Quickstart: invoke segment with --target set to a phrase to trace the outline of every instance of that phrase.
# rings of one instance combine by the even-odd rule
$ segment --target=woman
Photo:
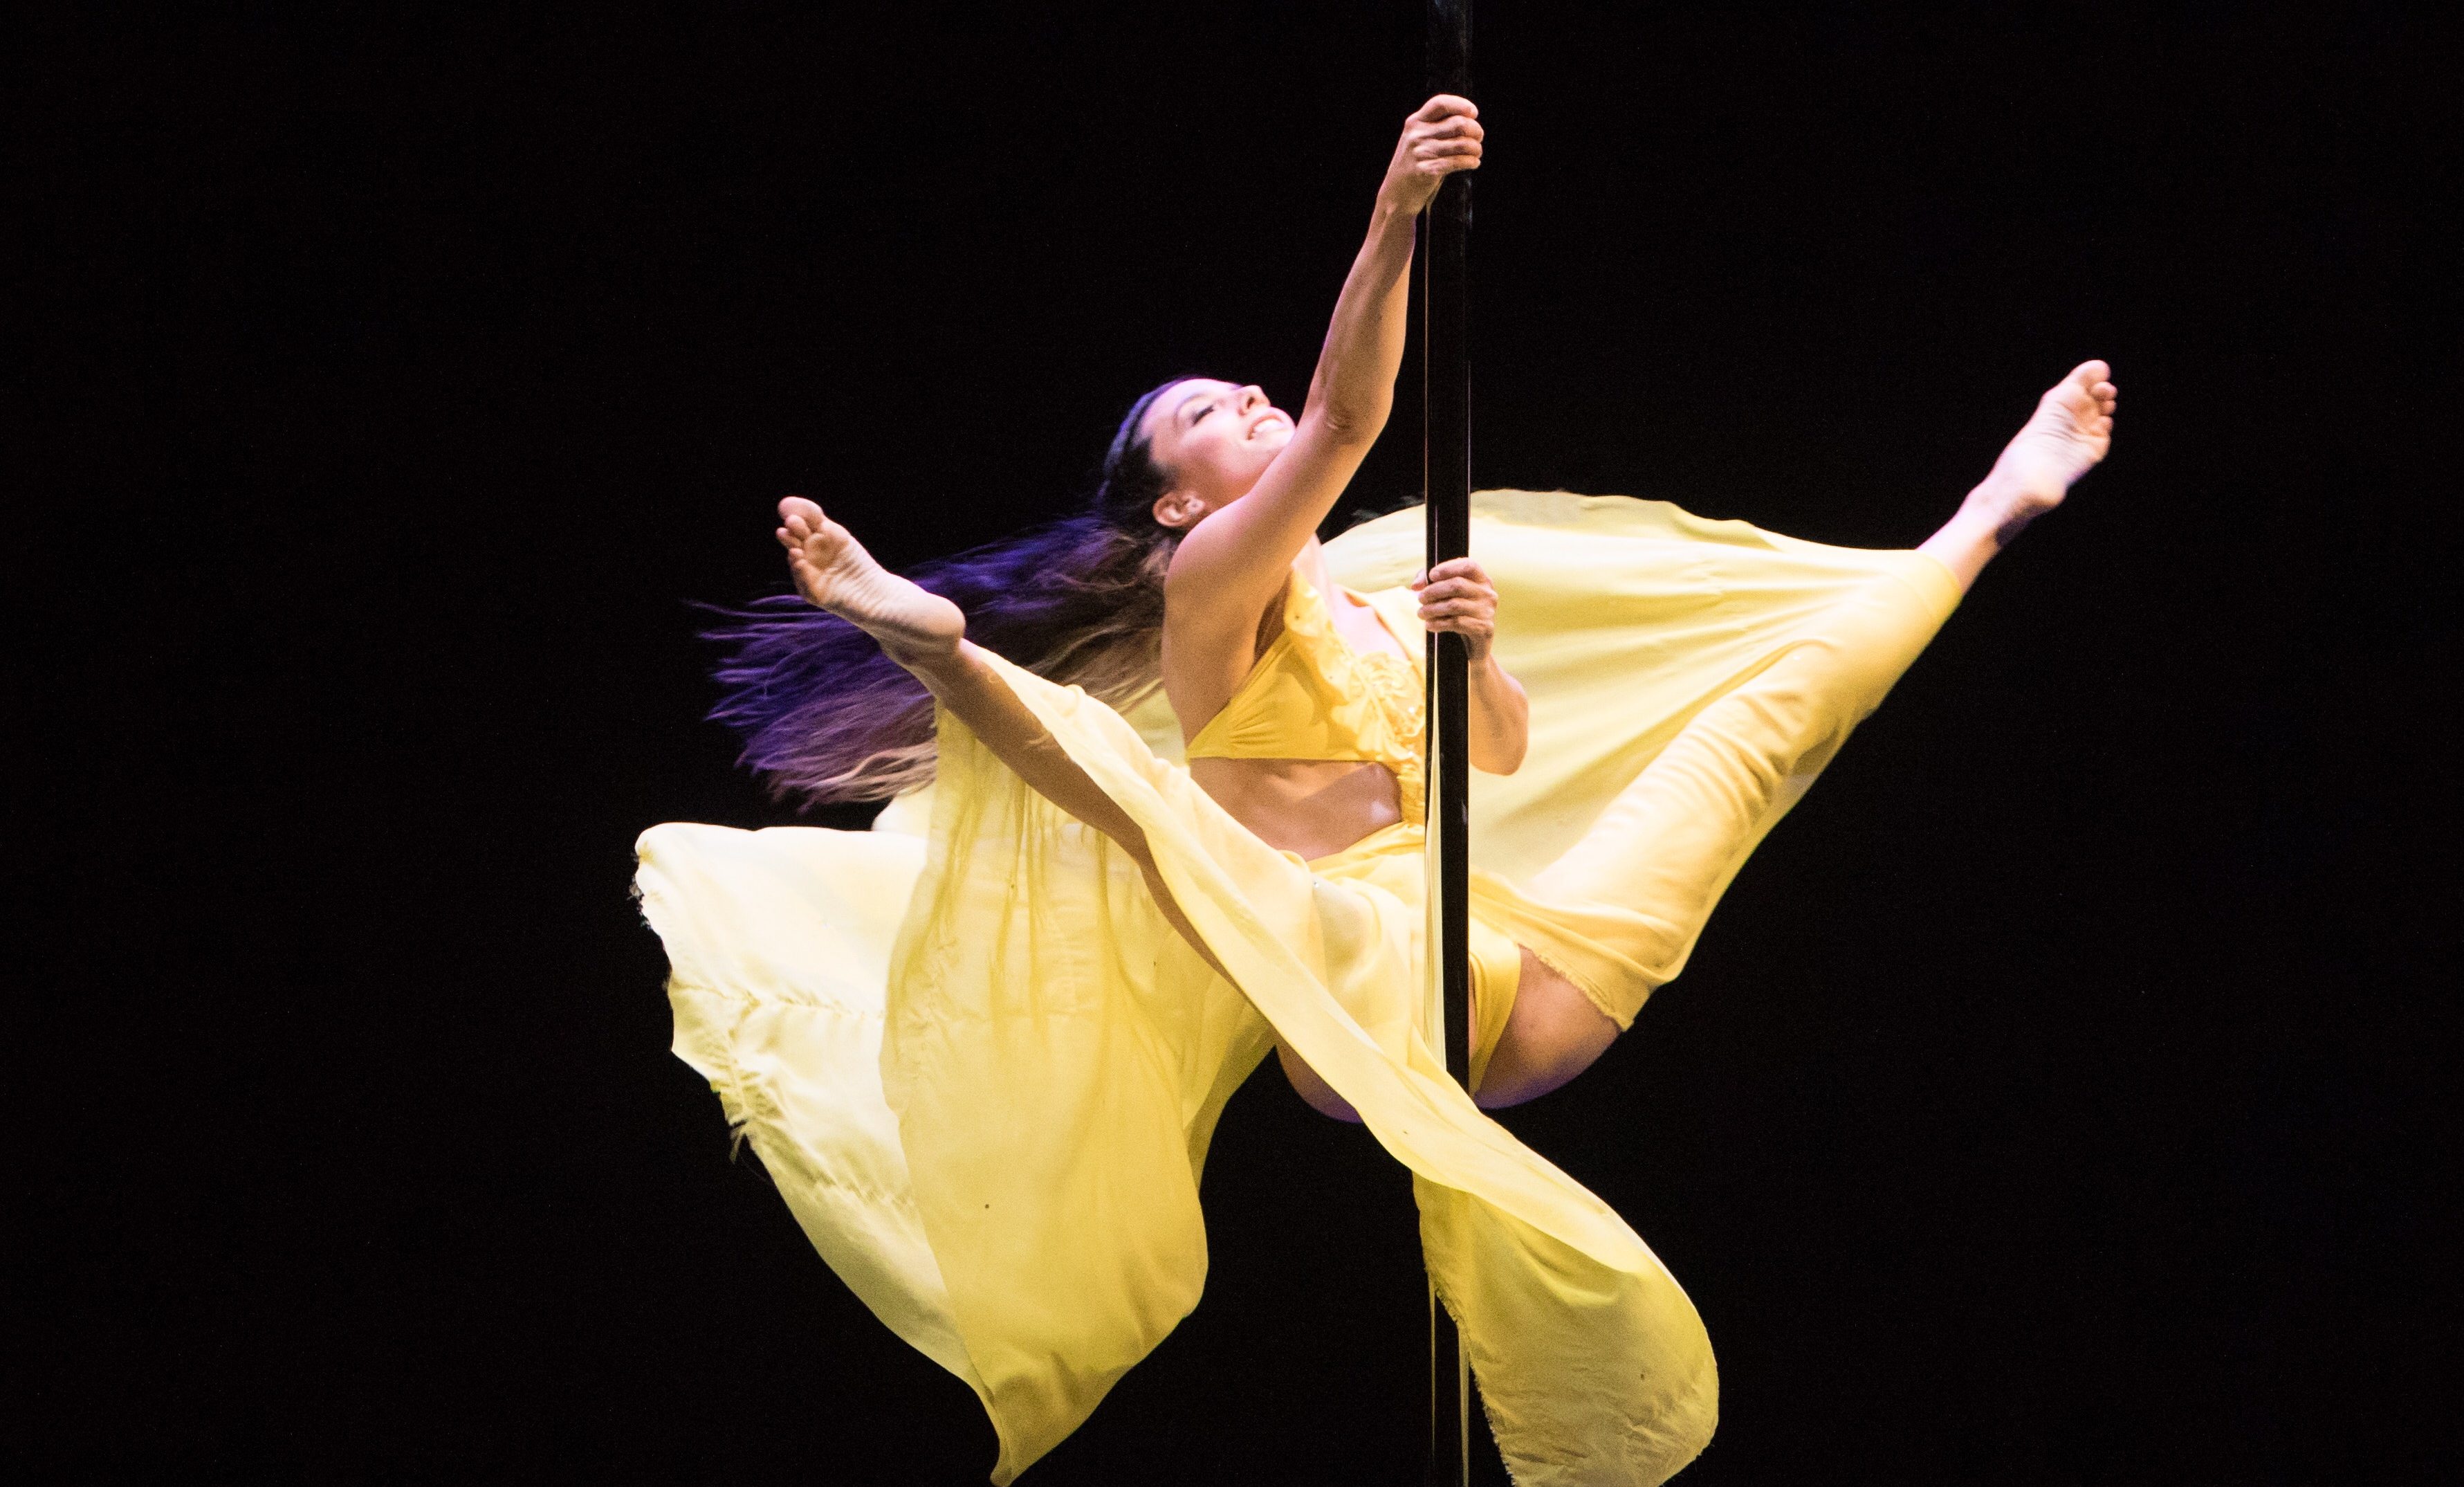
[[[1494,1107],[1552,1090],[1591,1064],[1682,964],[1728,878],[1929,638],[1985,563],[2105,453],[2116,393],[2100,362],[2059,382],[1952,520],[1914,553],[1824,548],[1639,501],[1507,493],[1484,498],[1471,560],[1409,578],[1407,522],[1376,522],[1324,548],[1313,536],[1385,423],[1402,347],[1413,220],[1446,174],[1479,166],[1484,131],[1467,100],[1441,95],[1406,121],[1298,419],[1248,386],[1182,378],[1140,398],[1115,435],[1094,513],[1007,549],[897,578],[809,500],[781,501],[779,533],[802,597],[876,644],[887,663],[857,656],[852,632],[761,619],[743,632],[727,709],[774,780],[822,799],[888,794],[934,778],[928,845],[899,834],[659,828],[642,841],[644,906],[671,949],[680,1053],[711,1077],[827,1259],[889,1324],[978,1388],[1001,1436],[1001,1482],[1050,1449],[1195,1302],[1205,1261],[1196,1174],[1221,1103],[1270,1046],[1313,1106],[1365,1123],[1415,1174],[1430,1273],[1463,1326],[1502,1451],[1523,1483],[1658,1482],[1698,1453],[1715,1415],[1716,1381],[1700,1319],[1639,1237],[1603,1205],[1480,1114],[1426,1045],[1419,634],[1461,633],[1472,656],[1475,1096]],[[1123,719],[1158,677],[1177,737]]]

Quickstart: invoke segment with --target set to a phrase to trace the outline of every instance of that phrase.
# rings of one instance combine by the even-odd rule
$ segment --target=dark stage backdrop
[[[1072,503],[1124,402],[1181,369],[1256,380],[1294,408],[1419,66],[1418,11],[1395,4],[1024,10],[918,6],[438,17],[363,4],[32,24],[15,124],[26,360],[11,388],[33,454],[11,587],[38,658],[19,671],[11,869],[22,1091],[11,1209],[45,1258],[16,1271],[11,1391],[43,1422],[11,1448],[54,1471],[333,1480],[530,1475],[856,1483],[979,1481],[994,1443],[973,1397],[874,1323],[816,1257],[668,1040],[661,952],[627,899],[631,838],[656,821],[788,822],[732,764],[689,606],[781,588],[769,507],[784,492],[817,496],[897,564],[997,537]],[[2126,391],[2115,455],[2000,566],[1727,898],[1692,965],[1593,1073],[1504,1121],[1628,1214],[1700,1302],[1723,1361],[1725,1425],[1687,1483],[2431,1480],[2453,1393],[2422,1350],[2447,1332],[2453,1268],[2430,1265],[2427,1191],[2456,1153],[2430,1112],[2454,1060],[2451,746],[2433,723],[2458,673],[2449,570],[2457,328],[2448,69],[2415,20],[2326,8],[2064,6],[1942,18],[1852,4],[1679,21],[1622,7],[1482,1],[1479,73],[1491,135],[1476,235],[1477,479],[1647,496],[1837,544],[1911,544],[1947,514],[2055,376],[2101,354]],[[1404,1482],[1419,1470],[1421,1294],[1407,1181],[1361,1131],[1313,1118],[1269,1072],[1235,1099],[1204,1180],[1214,1265],[1204,1304],[1029,1482]],[[1407,392],[1354,506],[1406,498],[1419,478],[1417,395]]]

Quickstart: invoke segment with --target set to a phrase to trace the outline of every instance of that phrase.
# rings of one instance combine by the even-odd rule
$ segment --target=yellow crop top
[[[1237,692],[1188,744],[1185,757],[1372,762],[1385,766],[1397,779],[1399,814],[1407,823],[1419,821],[1425,805],[1421,755],[1425,730],[1425,702],[1420,670],[1413,661],[1390,652],[1360,653],[1338,633],[1320,595],[1295,570],[1287,586],[1281,632],[1259,656]],[[1412,643],[1379,607],[1378,618],[1409,650]]]

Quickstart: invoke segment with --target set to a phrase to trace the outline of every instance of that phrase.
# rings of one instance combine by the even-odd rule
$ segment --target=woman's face
[[[1183,528],[1246,494],[1293,436],[1291,416],[1269,404],[1261,388],[1207,379],[1187,379],[1167,388],[1150,408],[1143,422],[1151,457],[1166,475],[1174,491],[1157,502],[1157,520]]]

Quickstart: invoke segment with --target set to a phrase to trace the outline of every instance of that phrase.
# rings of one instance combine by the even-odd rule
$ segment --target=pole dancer
[[[993,1479],[1005,1483],[1066,1436],[1197,1301],[1206,1261],[1197,1177],[1223,1101],[1268,1053],[1313,1107],[1364,1124],[1413,1174],[1430,1276],[1461,1330],[1501,1453],[1520,1481],[1657,1483],[1699,1453],[1716,1418],[1717,1373],[1695,1308],[1629,1225],[1482,1112],[1551,1091],[1588,1067],[1682,965],[1730,877],[1920,652],[1988,562],[2106,453],[2116,397],[2104,363],[2085,362],[2055,385],[1950,521],[1914,551],[1832,548],[1624,498],[1491,491],[1473,501],[1479,558],[1423,566],[1419,513],[1381,518],[1323,545],[1314,534],[1385,423],[1401,352],[1414,220],[1447,176],[1478,167],[1485,130],[1470,101],[1441,94],[1407,119],[1297,418],[1250,385],[1176,378],[1131,406],[1086,512],[997,547],[892,575],[813,500],[784,499],[777,530],[800,598],[759,607],[736,630],[720,714],[747,736],[747,759],[783,792],[812,800],[893,799],[870,832],[658,826],[639,842],[641,902],[670,952],[677,1053],[708,1077],[825,1258],[888,1325],[978,1390],[1001,1440]],[[1450,1077],[1429,1017],[1422,638],[1462,637],[1471,768],[1469,1085]]]

